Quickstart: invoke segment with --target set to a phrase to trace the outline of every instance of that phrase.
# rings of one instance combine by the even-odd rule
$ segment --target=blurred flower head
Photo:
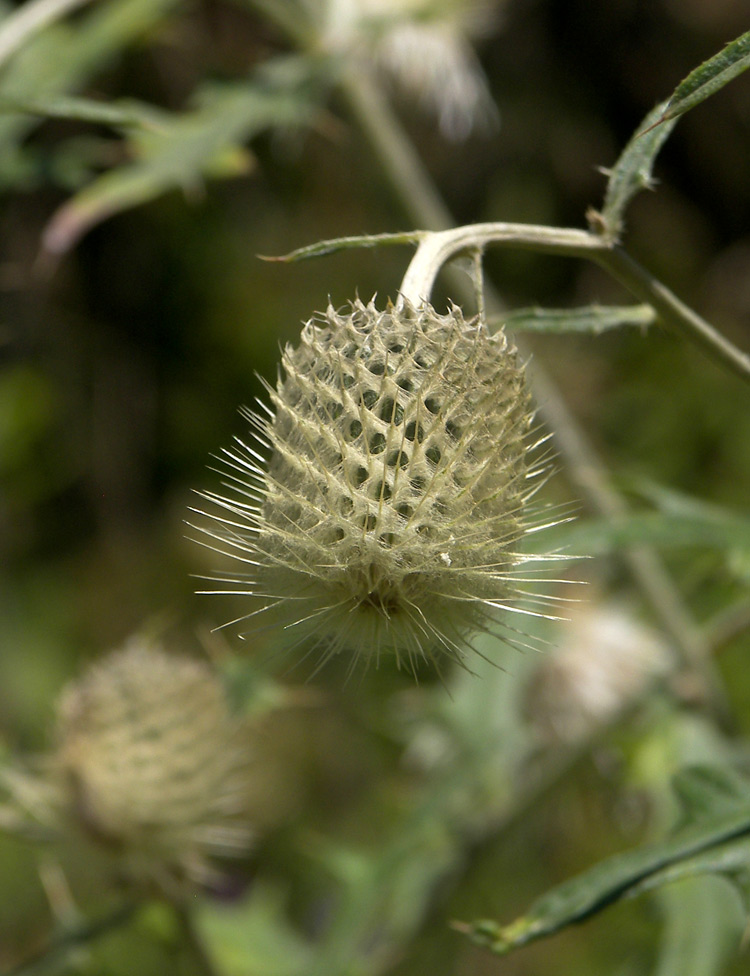
[[[471,41],[489,29],[496,4],[481,0],[323,0],[316,6],[322,45],[326,50],[346,53],[353,61],[370,62],[401,91],[437,118],[443,135],[452,140],[463,140],[476,128],[495,126],[497,119],[497,110]]]
[[[412,670],[422,658],[440,665],[447,657],[464,664],[473,631],[492,629],[497,610],[513,609],[518,596],[519,543],[527,528],[526,504],[546,468],[530,458],[531,403],[515,349],[502,333],[491,335],[483,324],[465,321],[458,307],[441,316],[430,305],[378,308],[356,301],[345,314],[330,309],[304,326],[299,346],[285,348],[282,361],[284,375],[270,392],[273,408],[262,415],[246,411],[259,447],[242,444],[224,452],[226,493],[206,493],[211,521],[199,527],[210,539],[209,546],[239,562],[244,570],[219,577],[233,588],[207,592],[243,592],[261,603],[236,622],[253,622],[259,615],[285,633],[290,645],[320,649],[323,660],[342,651],[351,652],[351,664],[375,662],[389,651]]]
[[[192,884],[209,885],[220,877],[213,858],[241,856],[248,852],[253,842],[252,805],[252,753],[242,724],[230,714],[222,685],[206,663],[168,653],[137,638],[92,667],[65,690],[58,704],[57,746],[50,760],[50,778],[57,785],[59,810],[69,822],[117,853],[124,874],[134,879],[151,882],[170,894]]]
[[[613,720],[651,684],[666,674],[669,666],[669,650],[655,633],[640,623],[623,608],[613,605],[581,607],[567,625],[560,646],[546,657],[535,673],[528,690],[527,713],[535,729],[544,741],[576,742],[584,738],[602,724]]]

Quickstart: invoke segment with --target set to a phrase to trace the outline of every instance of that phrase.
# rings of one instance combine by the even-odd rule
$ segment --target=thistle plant
[[[152,223],[119,261],[117,224],[99,231],[106,247],[82,268],[106,270],[106,289],[86,273],[75,286],[110,299],[91,308],[116,311],[117,329],[102,342],[68,344],[92,356],[90,407],[85,396],[58,397],[45,365],[1,375],[0,469],[13,475],[47,448],[92,432],[91,471],[48,463],[0,508],[10,553],[80,490],[117,546],[150,537],[129,531],[146,492],[196,448],[196,467],[218,440],[199,392],[174,383],[175,346],[218,352],[200,365],[222,425],[272,323],[290,320],[288,295],[274,295],[273,274],[247,272],[247,253],[330,234],[331,216],[349,226],[327,140],[363,168],[348,185],[361,227],[406,222],[420,231],[318,242],[295,253],[302,258],[353,246],[417,245],[399,289],[379,263],[374,281],[332,276],[302,307],[304,316],[327,293],[340,296],[283,351],[280,376],[257,409],[243,411],[252,431],[220,455],[223,485],[205,493],[198,529],[223,562],[214,591],[233,594],[239,632],[286,646],[290,657],[418,671],[424,660],[444,681],[384,695],[380,679],[307,699],[327,707],[274,729],[269,753],[230,711],[213,670],[138,641],[94,666],[60,699],[56,747],[29,771],[16,768],[14,710],[24,695],[14,662],[59,628],[58,605],[89,611],[91,590],[76,584],[76,600],[55,600],[49,577],[18,605],[31,609],[25,647],[11,628],[0,744],[0,829],[37,841],[74,834],[84,873],[106,851],[115,865],[100,893],[128,901],[104,918],[72,879],[70,902],[43,880],[57,925],[37,957],[40,923],[0,940],[0,970],[22,974],[77,966],[71,951],[84,948],[88,970],[110,972],[106,931],[136,921],[127,934],[135,955],[153,941],[153,972],[177,965],[215,976],[244,972],[321,976],[402,971],[454,973],[481,968],[467,939],[446,937],[440,894],[454,887],[450,914],[478,901],[493,914],[518,876],[541,887],[575,863],[576,822],[582,863],[633,826],[632,784],[640,790],[635,817],[656,843],[601,863],[541,897],[515,922],[482,918],[452,927],[501,955],[588,918],[622,898],[687,877],[689,886],[668,888],[665,943],[654,962],[659,976],[721,976],[746,923],[694,875],[720,872],[747,890],[750,781],[732,773],[745,743],[723,692],[742,664],[717,675],[711,656],[747,625],[748,519],[663,487],[633,485],[607,409],[633,376],[654,382],[662,339],[603,339],[589,361],[568,348],[558,393],[544,366],[567,342],[548,333],[583,333],[663,327],[694,342],[715,361],[700,374],[701,404],[709,402],[713,367],[750,380],[749,354],[692,310],[650,272],[661,264],[638,239],[641,215],[624,222],[632,198],[653,184],[653,163],[677,120],[750,65],[750,35],[745,34],[695,72],[645,118],[618,160],[576,158],[616,128],[581,125],[588,98],[555,118],[534,70],[577,81],[570,50],[553,51],[562,22],[596,25],[608,7],[507,4],[508,43],[477,53],[472,42],[495,20],[501,0],[225,0],[182,8],[181,0],[29,0],[0,10],[1,178],[24,192],[51,176],[66,196],[41,231],[41,272],[50,272],[92,227],[176,189],[195,194],[209,180],[258,174],[294,144],[305,193],[316,186],[328,206],[294,209],[294,227],[278,219],[231,225],[242,248],[240,273],[221,232],[197,248],[182,222],[174,253],[150,252]],[[594,262],[640,304],[567,306],[611,298],[585,277],[568,290],[512,264],[505,300],[560,301],[565,308],[509,308],[477,274],[484,250],[494,245]],[[535,575],[540,549],[610,556],[624,573],[602,575],[572,620],[550,623],[525,588]],[[517,163],[524,130],[532,153],[549,145],[549,171],[569,190],[608,161],[606,196],[583,229],[500,222],[504,206],[542,221],[569,209]],[[536,493],[546,479],[540,424],[551,433],[557,460],[587,515],[540,537]],[[675,459],[691,438],[661,436],[698,386],[679,365],[668,396],[643,397],[647,431]],[[723,455],[712,432],[699,454],[715,488],[740,481],[742,415],[732,398]],[[255,656],[236,656],[225,673],[234,700],[252,708],[285,697]],[[304,767],[320,789],[266,850],[264,824],[279,825],[272,787],[280,766],[285,785]],[[137,39],[165,87],[105,103],[98,94],[139,71],[110,69]],[[48,201],[7,211],[10,262],[0,266],[3,290],[27,283],[18,259]],[[689,238],[699,191],[680,217],[663,215],[652,242],[677,265],[697,257]],[[256,852],[257,880],[230,907],[209,897],[225,859]],[[706,138],[700,167],[682,186],[696,189],[734,158],[727,119]],[[157,264],[185,311],[195,291],[221,305],[169,321],[148,285]],[[632,618],[596,614],[593,592],[628,587]],[[612,971],[589,932],[568,967],[582,973]],[[704,589],[686,546],[732,556]],[[665,815],[645,823],[648,804],[675,810],[667,785],[675,772],[682,811],[670,838]],[[154,437],[155,405],[168,424],[187,405],[183,438]],[[418,142],[460,212],[452,217],[415,149]],[[159,534],[142,568],[171,579]],[[339,304],[357,290],[390,290],[395,302]],[[237,292],[254,316],[239,315],[241,339],[224,327]],[[482,143],[499,118],[489,86],[499,86],[505,128],[492,146]],[[416,106],[440,132],[409,141]],[[695,18],[697,5],[660,4],[659,17]],[[567,815],[580,790],[557,789],[583,774],[583,815]],[[126,572],[118,584],[141,599],[144,573]],[[382,205],[374,166],[398,203],[398,217]],[[75,401],[76,437],[52,437]],[[442,270],[453,302],[445,312],[432,295]],[[643,972],[644,959],[612,951],[613,965]],[[601,461],[574,415],[579,411],[605,450]],[[69,325],[45,294],[44,324]],[[474,276],[450,276],[457,256],[473,259]],[[536,956],[539,973],[560,969],[560,955]],[[595,789],[618,790],[616,803],[588,803]],[[141,470],[156,443],[165,451],[157,471]],[[581,47],[580,64],[593,73],[604,62]],[[596,31],[597,52],[613,53],[611,34]],[[663,63],[671,67],[675,44],[664,30]],[[21,892],[3,856],[5,889]],[[727,198],[744,214],[739,179]],[[638,366],[610,358],[637,348]],[[549,647],[545,655],[513,653],[528,645]],[[141,915],[140,906],[156,892],[161,903]],[[50,279],[49,297],[73,298]],[[11,570],[5,607],[18,595]],[[102,324],[82,313],[77,328]],[[171,206],[156,220],[172,228]]]
[[[298,347],[287,346],[282,357],[283,378],[269,391],[273,408],[264,415],[245,410],[259,447],[268,451],[267,465],[258,450],[241,442],[223,454],[229,492],[204,496],[216,506],[206,532],[217,549],[252,567],[251,573],[228,577],[237,588],[262,602],[239,623],[264,615],[286,629],[294,645],[319,647],[322,661],[344,650],[367,664],[389,651],[413,671],[422,658],[440,665],[446,656],[464,665],[471,633],[492,628],[498,610],[512,610],[519,596],[517,567],[526,560],[518,546],[529,523],[527,507],[546,465],[533,457],[531,401],[515,348],[502,332],[491,335],[480,317],[467,321],[457,306],[441,316],[428,303],[415,306],[407,301],[380,310],[356,300],[344,314],[333,309],[305,324]]]

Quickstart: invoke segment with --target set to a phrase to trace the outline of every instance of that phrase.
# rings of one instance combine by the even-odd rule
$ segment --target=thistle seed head
[[[243,855],[251,846],[249,756],[241,725],[230,714],[221,684],[209,667],[202,662],[169,654],[136,639],[95,666],[63,693],[58,706],[58,744],[52,763],[62,803],[87,834],[118,853],[125,874],[140,881],[150,881],[171,894],[193,884],[210,884],[220,877],[210,858]]]
[[[332,309],[305,324],[299,345],[285,348],[282,360],[284,375],[270,392],[273,410],[246,414],[266,455],[241,442],[224,453],[229,494],[204,494],[218,508],[202,531],[210,535],[212,547],[245,563],[252,571],[223,578],[238,590],[257,596],[261,605],[246,616],[279,621],[295,644],[320,646],[324,659],[344,650],[368,662],[388,650],[413,668],[420,657],[439,662],[443,653],[463,663],[470,633],[487,627],[491,611],[513,600],[518,543],[526,528],[523,509],[543,466],[528,462],[532,410],[521,364],[504,333],[491,335],[481,323],[465,321],[458,307],[441,316],[430,306],[389,306],[384,312],[356,300],[345,315]]]

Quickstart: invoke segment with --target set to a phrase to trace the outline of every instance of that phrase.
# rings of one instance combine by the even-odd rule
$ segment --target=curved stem
[[[488,244],[499,244],[538,252],[563,254],[572,257],[590,257],[608,248],[604,242],[587,231],[572,229],[502,222],[490,222],[464,226],[428,234],[422,239],[402,281],[400,295],[402,299],[412,304],[428,301],[436,278],[443,265],[465,250],[484,249]]]
[[[435,280],[442,267],[459,254],[472,249],[482,249],[491,244],[593,260],[619,281],[634,295],[651,306],[665,325],[699,345],[710,357],[745,380],[750,382],[750,356],[736,347],[639,264],[621,247],[596,234],[582,230],[500,222],[489,222],[433,232],[423,237],[403,279],[400,291],[400,300],[416,305],[429,300]]]

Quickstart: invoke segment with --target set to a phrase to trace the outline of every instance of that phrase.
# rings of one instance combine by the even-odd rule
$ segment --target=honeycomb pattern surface
[[[491,335],[483,325],[465,319],[457,307],[442,316],[429,306],[389,306],[383,311],[356,301],[345,314],[331,309],[306,323],[298,345],[286,347],[282,358],[283,378],[269,392],[273,408],[264,415],[245,411],[269,460],[264,464],[258,451],[244,445],[226,453],[239,493],[209,496],[226,511],[213,533],[229,552],[252,564],[249,587],[298,644],[313,640],[330,654],[350,648],[368,659],[390,649],[404,658],[431,657],[441,650],[462,658],[466,633],[481,627],[490,607],[509,596],[508,577],[517,561],[516,546],[525,529],[524,510],[532,469],[527,460],[532,413],[523,371],[505,334]]]

